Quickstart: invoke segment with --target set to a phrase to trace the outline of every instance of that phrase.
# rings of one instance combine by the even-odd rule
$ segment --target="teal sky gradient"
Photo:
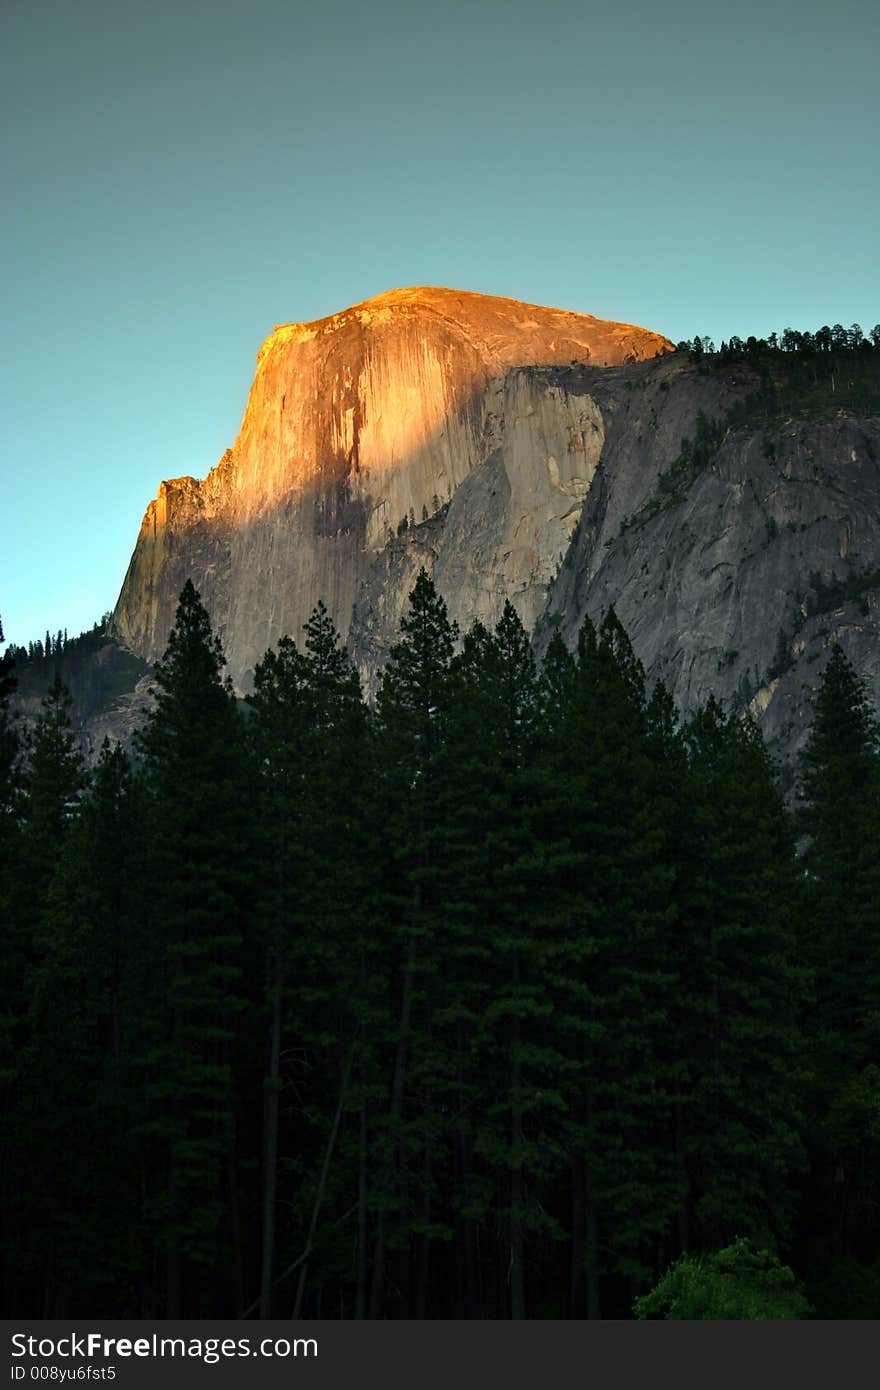
[[[50,628],[79,632],[115,603],[144,509],[164,477],[206,474],[236,435],[260,342],[276,323],[317,318],[392,287],[425,283],[496,293],[643,324],[678,339],[699,333],[722,337],[857,320],[867,330],[880,319],[877,73],[880,13],[876,0],[629,1],[413,0],[406,4],[347,0],[0,0],[4,299],[1,613],[7,640],[25,643]]]

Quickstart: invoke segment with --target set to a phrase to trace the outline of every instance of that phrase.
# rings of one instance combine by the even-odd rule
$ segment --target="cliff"
[[[188,477],[165,481],[147,512],[114,615],[114,629],[121,642],[150,661],[164,649],[181,587],[189,575],[200,590],[224,644],[233,680],[247,690],[254,665],[284,632],[298,634],[318,596],[347,636],[355,603],[376,559],[397,534],[441,512],[473,471],[496,453],[503,437],[509,447],[512,485],[499,555],[479,582],[492,602],[473,611],[492,617],[498,594],[515,593],[529,621],[540,611],[558,554],[567,545],[601,448],[601,423],[590,400],[547,399],[534,419],[530,399],[512,396],[503,376],[510,366],[585,361],[605,366],[653,356],[672,344],[646,329],[492,297],[430,288],[394,291],[321,321],[277,327],[259,351],[255,378],[236,443],[202,483]]]
[[[813,694],[833,643],[840,642],[880,708],[880,412],[876,408],[880,360],[872,362],[868,412],[856,412],[850,407],[806,410],[782,398],[788,410],[765,412],[755,374],[741,364],[708,369],[690,361],[673,359],[593,386],[606,426],[606,447],[570,547],[537,626],[539,650],[555,628],[572,642],[585,614],[597,618],[613,603],[651,678],[665,680],[681,710],[690,710],[713,693],[735,711],[751,710],[789,779],[810,727]],[[682,452],[682,439],[694,444],[707,421],[705,447]]]
[[[597,617],[613,602],[652,678],[662,676],[685,711],[713,691],[730,706],[755,712],[777,752],[790,763],[805,734],[813,691],[832,641],[840,640],[880,701],[880,415],[852,393],[810,407],[784,392],[770,414],[761,403],[762,376],[744,359],[707,366],[647,330],[506,300],[434,289],[392,292],[319,322],[278,327],[263,346],[239,437],[208,478],[167,480],[148,509],[114,616],[116,638],[147,661],[163,650],[181,586],[191,575],[213,617],[238,689],[249,690],[254,665],[284,632],[297,636],[317,598],[324,598],[371,691],[420,566],[428,568],[459,624],[495,621],[509,596],[541,650],[555,629],[572,641],[586,613]]]

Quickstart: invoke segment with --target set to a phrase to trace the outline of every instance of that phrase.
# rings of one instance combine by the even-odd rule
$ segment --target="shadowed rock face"
[[[247,690],[254,664],[283,633],[298,634],[317,598],[323,598],[342,633],[348,635],[354,607],[390,540],[442,512],[474,471],[492,457],[506,504],[485,517],[484,572],[464,578],[456,616],[494,618],[508,593],[530,625],[543,605],[549,581],[569,541],[602,446],[602,422],[592,401],[557,390],[535,405],[527,381],[504,378],[508,368],[579,361],[606,366],[649,358],[673,345],[649,330],[495,297],[431,288],[394,291],[321,321],[277,327],[260,349],[255,377],[238,439],[204,481],[182,478],[163,482],[147,513],[113,618],[118,639],[150,661],[164,649],[181,587],[192,576],[223,642],[233,680]],[[457,504],[460,533],[481,521]],[[471,498],[474,506],[482,500],[482,483]]]
[[[691,711],[714,693],[728,709],[753,714],[790,783],[809,730],[814,694],[833,644],[838,641],[864,680],[875,705],[880,709],[880,418],[839,412],[829,419],[792,419],[726,428],[706,467],[676,496],[657,509],[658,479],[679,454],[682,437],[694,438],[697,412],[718,419],[759,384],[742,364],[706,373],[693,363],[674,356],[620,372],[571,372],[567,378],[594,378],[590,390],[604,423],[606,446],[570,546],[537,624],[536,645],[540,653],[555,629],[572,644],[586,615],[597,621],[613,604],[651,681],[662,678],[682,711]],[[549,385],[561,373],[542,373]]]

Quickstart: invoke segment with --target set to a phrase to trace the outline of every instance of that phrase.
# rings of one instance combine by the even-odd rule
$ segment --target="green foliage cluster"
[[[90,779],[72,741],[67,691],[56,678],[26,748],[10,715],[13,663],[0,664],[0,884],[6,969],[0,987],[0,1261],[11,1316],[111,1316],[578,1317],[639,1316],[794,1317],[808,1310],[782,1258],[791,1260],[821,1317],[834,1300],[824,1273],[835,1261],[864,1302],[880,1252],[878,1115],[880,758],[876,721],[842,652],[834,650],[819,696],[797,819],[788,815],[758,729],[709,702],[682,725],[664,687],[651,690],[616,615],[585,624],[573,652],[554,634],[540,670],[514,608],[460,636],[423,570],[370,709],[325,608],[316,606],[299,645],[286,637],[260,661],[245,709],[233,697],[219,643],[193,585],[186,584],[134,760],[106,745]]]
[[[811,1309],[791,1269],[781,1264],[774,1252],[753,1249],[749,1242],[740,1238],[724,1249],[701,1256],[683,1256],[674,1263],[651,1293],[636,1300],[634,1310],[638,1319],[661,1318],[669,1320],[795,1320],[807,1317]]]

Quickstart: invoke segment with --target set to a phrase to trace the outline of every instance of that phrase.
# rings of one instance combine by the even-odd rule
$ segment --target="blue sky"
[[[768,0],[593,3],[589,0],[408,0],[321,0],[0,0],[3,196],[0,223],[4,273],[1,613],[7,640],[26,642],[48,628],[79,632],[114,605],[146,505],[166,476],[206,474],[236,435],[259,344],[275,323],[319,317],[392,287],[428,283],[498,293],[644,324],[678,338],[859,322],[867,329],[880,319],[880,193],[876,88],[880,9],[875,0]]]

